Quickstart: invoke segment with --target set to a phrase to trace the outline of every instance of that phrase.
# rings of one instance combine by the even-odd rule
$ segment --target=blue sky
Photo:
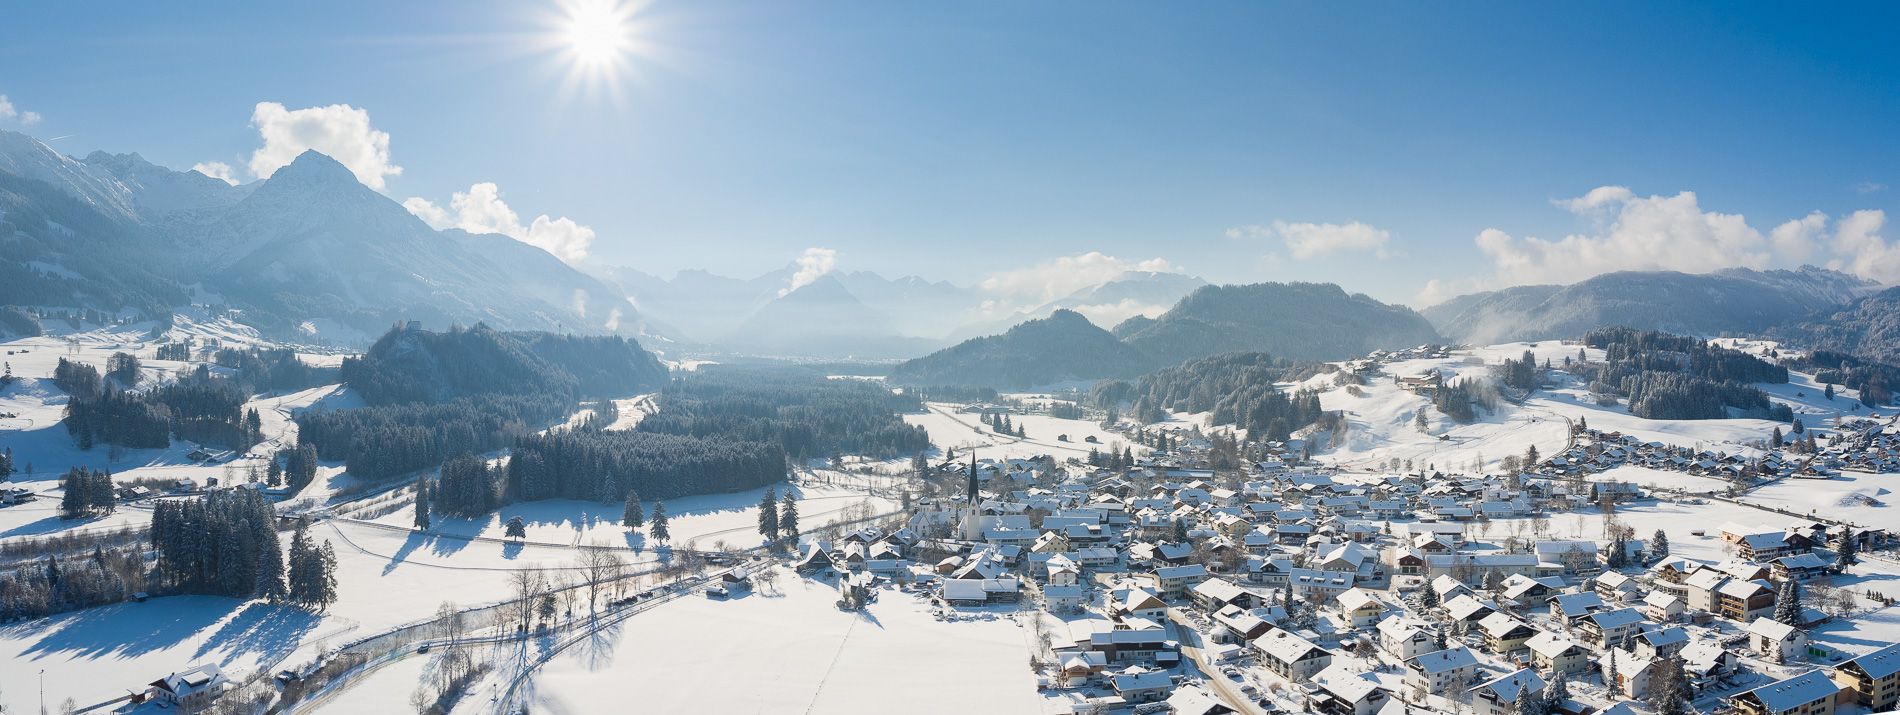
[[[1215,281],[1320,280],[1414,305],[1457,292],[1523,282],[1570,282],[1610,269],[1831,264],[1889,284],[1900,280],[1900,252],[1885,221],[1900,183],[1900,60],[1891,48],[1900,5],[1425,3],[821,3],[700,1],[627,6],[630,48],[612,79],[574,83],[559,3],[34,3],[10,7],[0,30],[0,89],[13,108],[0,127],[26,130],[68,153],[136,151],[168,167],[223,161],[243,182],[261,145],[260,101],[295,110],[344,104],[357,114],[285,115],[312,121],[361,116],[388,140],[383,192],[435,206],[438,221],[490,221],[495,197],[470,187],[492,181],[526,239],[557,241],[591,228],[593,242],[567,254],[578,263],[627,265],[661,275],[696,266],[741,276],[780,267],[813,246],[834,250],[837,269],[926,276],[1009,291],[1090,268],[1130,266],[1154,259]],[[480,197],[458,219],[453,193]]]

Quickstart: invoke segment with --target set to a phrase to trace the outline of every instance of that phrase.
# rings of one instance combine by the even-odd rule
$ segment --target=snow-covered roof
[[[1478,665],[1476,658],[1466,647],[1457,647],[1418,655],[1407,661],[1408,665],[1426,674],[1436,674]]]
[[[1812,670],[1805,673],[1743,693],[1757,699],[1771,712],[1782,712],[1824,698],[1831,698],[1840,688],[1819,670]]]
[[[1900,671],[1900,644],[1892,644],[1875,651],[1862,655],[1849,661],[1861,670],[1869,677],[1877,680]]]

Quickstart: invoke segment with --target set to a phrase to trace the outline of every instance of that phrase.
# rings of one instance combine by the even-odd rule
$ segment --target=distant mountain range
[[[1363,295],[1349,294],[1334,284],[1264,283],[1251,285],[1202,287],[1156,318],[1137,316],[1121,323],[1113,333],[1100,329],[1077,312],[1060,308],[1047,318],[1025,322],[998,336],[974,339],[898,366],[888,375],[891,382],[910,385],[973,385],[1007,389],[1043,386],[1068,381],[1126,377],[1194,359],[1227,352],[1265,352],[1295,360],[1335,360],[1363,355],[1377,349],[1403,347],[1438,342],[1439,337],[1422,317],[1407,308],[1385,304]]]
[[[431,325],[485,322],[497,328],[637,333],[644,323],[620,293],[538,249],[503,236],[434,231],[390,198],[364,187],[346,167],[321,153],[307,152],[263,181],[236,187],[194,172],[178,172],[149,163],[137,155],[95,153],[82,160],[67,157],[25,134],[0,131],[0,206],[6,206],[0,239],[16,249],[0,253],[0,276],[20,280],[0,295],[2,303],[161,311],[188,301],[223,304],[242,311],[246,322],[275,337],[361,344],[398,321],[419,320]]]
[[[897,384],[928,386],[983,386],[1010,389],[1022,389],[1066,382],[1137,376],[1152,367],[1152,360],[1073,310],[1059,309],[1047,317],[1024,322],[999,335],[974,338],[935,353],[899,364],[886,379]]]
[[[1456,342],[1474,344],[1492,344],[1511,341],[1574,338],[1597,326],[1618,325],[1690,335],[1754,334],[1844,306],[1879,287],[1875,284],[1844,273],[1812,267],[1790,270],[1759,271],[1737,268],[1702,274],[1671,272],[1619,272],[1600,275],[1571,285],[1530,285],[1462,296],[1421,311],[1440,332]]]

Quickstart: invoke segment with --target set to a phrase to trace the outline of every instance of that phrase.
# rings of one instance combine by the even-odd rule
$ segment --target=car
[[[417,647],[416,652],[419,654],[425,654],[430,652],[431,648],[431,644],[425,643]]]

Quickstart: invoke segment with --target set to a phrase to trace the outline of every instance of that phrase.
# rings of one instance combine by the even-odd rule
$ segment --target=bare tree
[[[617,581],[624,571],[625,561],[617,552],[609,548],[603,543],[597,541],[584,548],[578,559],[586,584],[588,606],[590,615],[594,614],[598,607],[600,593],[609,582]]]
[[[513,599],[509,605],[520,632],[528,632],[534,615],[536,598],[541,593],[544,577],[538,568],[511,571],[509,582]]]

